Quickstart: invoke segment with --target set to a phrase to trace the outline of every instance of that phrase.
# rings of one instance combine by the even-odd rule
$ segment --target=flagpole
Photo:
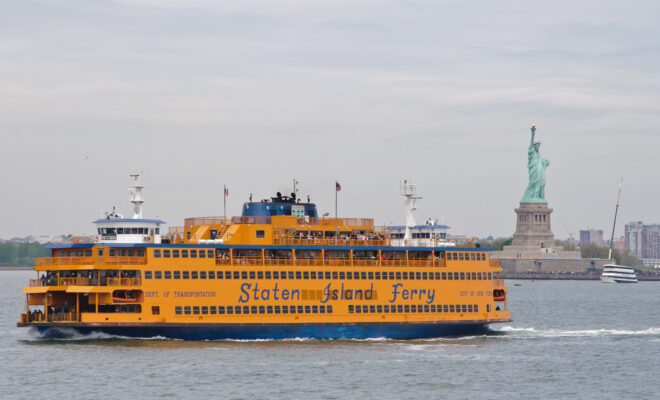
[[[336,181],[335,192],[335,226],[336,230],[335,235],[335,243],[337,243],[338,239],[338,215],[337,210],[338,196],[337,183]]]
[[[227,195],[226,185],[223,185],[223,218],[225,224],[226,222],[226,193]]]

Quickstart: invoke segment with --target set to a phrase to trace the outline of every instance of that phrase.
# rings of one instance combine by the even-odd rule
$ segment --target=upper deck
[[[452,246],[471,247],[475,244],[472,239],[462,238],[453,239],[442,236],[403,238],[398,234],[397,227],[375,226],[372,218],[331,218],[301,217],[285,215],[276,216],[244,216],[228,218],[220,217],[198,217],[185,219],[184,226],[170,228],[165,240],[171,243],[198,244],[203,243],[261,245],[345,246],[448,247]]]

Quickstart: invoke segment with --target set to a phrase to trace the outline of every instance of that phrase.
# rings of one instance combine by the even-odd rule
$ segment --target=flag
[[[229,196],[229,192],[227,187],[225,185],[224,192],[224,196],[227,197]]]
[[[336,189],[337,193],[339,191],[341,191],[341,186],[338,181],[337,183],[336,181]]]

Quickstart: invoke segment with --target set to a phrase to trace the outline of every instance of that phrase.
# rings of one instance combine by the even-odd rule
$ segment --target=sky
[[[276,1],[138,0],[106,1],[76,0],[0,1],[0,239],[33,234],[90,234],[95,230],[91,222],[113,207],[130,216],[128,198],[129,174],[143,171],[146,182],[144,216],[162,218],[171,226],[182,225],[185,217],[223,215],[223,185],[229,186],[228,214],[237,215],[251,193],[256,200],[291,191],[294,178],[304,199],[309,194],[321,213],[334,213],[334,181],[340,181],[339,217],[373,217],[378,225],[404,223],[405,213],[398,186],[403,178],[418,184],[418,223],[432,216],[451,226],[451,234],[483,237],[513,235],[516,209],[527,184],[527,151],[531,124],[536,123],[541,155],[549,160],[546,191],[556,238],[567,238],[586,228],[603,229],[609,239],[619,183],[623,177],[623,194],[616,236],[622,235],[624,223],[635,220],[659,224],[660,116],[660,1],[345,1],[280,0]]]

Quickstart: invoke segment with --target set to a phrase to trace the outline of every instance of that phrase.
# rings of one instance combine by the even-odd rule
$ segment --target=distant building
[[[613,245],[614,249],[620,250],[621,251],[625,251],[626,247],[625,237],[621,237],[619,238],[615,238],[614,241]]]
[[[591,244],[596,245],[600,247],[604,246],[603,234],[603,230],[587,229],[589,230],[580,230],[580,246],[587,246]]]
[[[658,264],[658,260],[660,260],[660,224],[652,224],[646,225],[641,221],[631,222],[625,226],[625,248],[627,249],[645,265],[653,266]]]

